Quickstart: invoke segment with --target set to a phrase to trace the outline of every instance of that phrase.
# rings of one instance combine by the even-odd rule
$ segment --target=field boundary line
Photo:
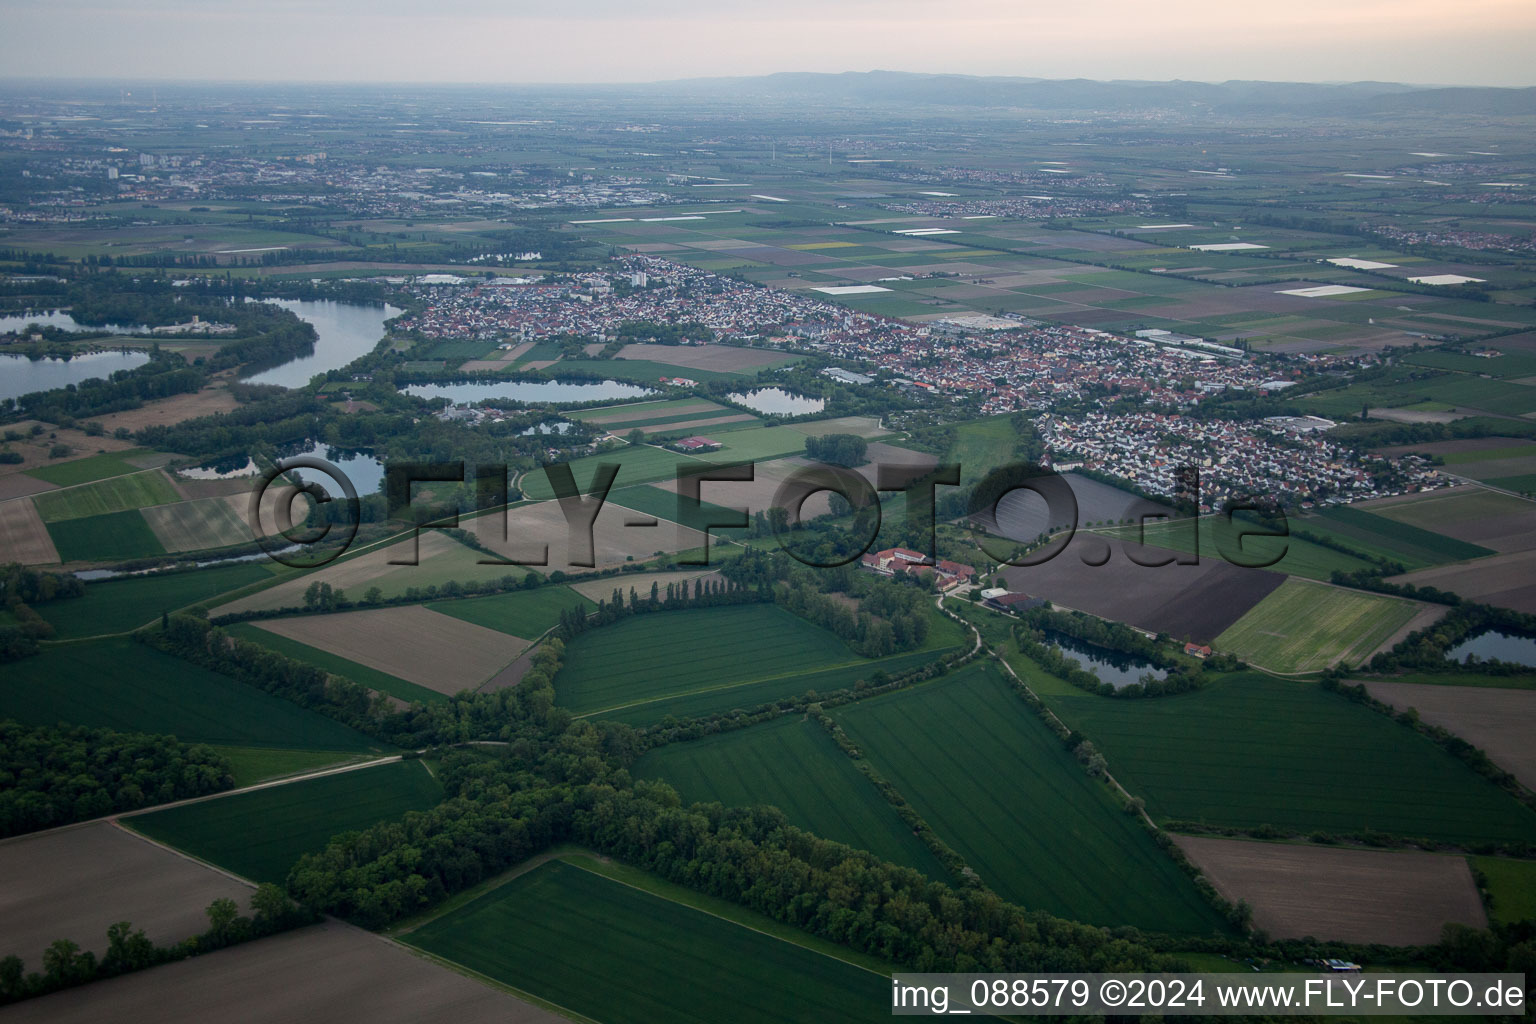
[[[229,797],[283,786],[304,781],[361,770],[406,759],[403,754],[396,754],[357,763],[341,765],[258,783],[245,787],[232,789],[164,804],[122,812],[107,816],[105,820],[118,820]]]
[[[179,858],[216,872],[232,880],[250,886],[253,890],[260,884],[253,880],[246,878],[218,865],[195,856],[151,837],[116,820],[108,819],[108,823],[116,830],[169,853]]]
[[[572,1009],[553,1002],[501,981],[458,962],[423,949],[390,938],[379,933],[368,932],[368,934],[416,956],[493,988],[508,993],[536,1007],[550,1011],[580,1024],[604,1024]]]
[[[536,854],[494,876],[449,897],[435,907],[427,909],[375,934],[397,942],[405,936],[498,890],[511,882],[548,862],[576,852],[587,852],[585,848],[569,843],[561,843]]]

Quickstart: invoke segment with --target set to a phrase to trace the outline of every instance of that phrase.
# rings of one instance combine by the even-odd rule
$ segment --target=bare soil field
[[[277,585],[213,609],[211,614],[215,616],[250,610],[267,610],[290,607],[302,607],[304,590],[313,582],[329,583],[333,588],[344,589],[360,597],[369,586],[392,574],[418,572],[435,557],[442,557],[463,545],[436,531],[426,530],[421,533],[418,556],[421,564],[415,566],[387,564],[392,560],[404,560],[412,556],[412,540],[407,538],[347,560],[335,562],[316,572],[296,576]]]
[[[481,542],[494,550],[515,557],[531,545],[548,545],[548,565],[533,567],[545,576],[555,571],[578,574],[597,568],[610,567],[624,563],[631,555],[637,561],[650,557],[656,552],[687,550],[704,543],[700,532],[662,521],[653,527],[628,527],[625,520],[643,518],[610,498],[600,511],[593,525],[593,542],[596,567],[574,565],[569,562],[569,528],[557,501],[545,501],[512,509],[508,512],[507,541],[501,540],[498,527],[480,535]],[[509,567],[500,569],[500,573],[511,571]]]
[[[617,359],[646,360],[687,368],[727,373],[747,371],[785,361],[787,355],[780,351],[708,344],[697,346],[679,346],[636,343],[626,345],[615,355]]]
[[[109,434],[122,426],[134,432],[150,425],[170,425],[194,418],[233,411],[239,404],[223,383],[208,385],[197,392],[178,395],[146,403],[138,408],[106,415],[98,418]]]
[[[1446,729],[1479,747],[1497,764],[1514,775],[1526,788],[1536,788],[1536,748],[1529,740],[1536,731],[1536,691],[1495,688],[1393,682],[1389,681],[1363,681],[1371,695],[1399,709],[1416,708],[1423,721]]]
[[[1128,560],[1120,543],[1080,531],[1055,557],[1040,565],[1008,567],[1002,571],[1009,589],[1043,597],[1061,605],[1157,632],[1166,632],[1173,637],[1208,644],[1286,580],[1283,574],[1238,567],[1209,556],[1194,565],[1142,566]],[[1175,551],[1137,546],[1138,557],[1147,562],[1178,555]],[[1107,555],[1108,560],[1098,565],[1087,564]]]
[[[25,497],[0,502],[0,561],[27,564],[59,563],[60,557],[46,528],[31,499]]]
[[[563,1024],[565,1019],[430,961],[386,939],[334,920],[171,964],[23,1002],[5,1009],[7,1023],[96,1024],[107,1019],[122,1024],[202,1024],[215,1019],[223,1024],[267,1024],[274,1021],[322,1021],[328,1024],[413,1024],[424,1021],[452,1021],[456,1024]]]
[[[1475,561],[1431,568],[1389,578],[1389,582],[1401,582],[1453,591],[1463,597],[1523,612],[1536,614],[1536,548],[1479,559]]]
[[[775,496],[780,486],[798,470],[815,464],[801,458],[794,457],[755,463],[753,481],[704,482],[700,491],[704,501],[730,508],[746,508],[750,516],[773,507]],[[830,512],[830,492],[819,492],[807,497],[801,512],[802,518],[808,519]],[[677,481],[673,479],[656,482],[654,486],[677,493]]]
[[[1417,852],[1356,850],[1175,835],[1176,842],[1227,900],[1245,899],[1254,909],[1254,925],[1276,938],[1313,938],[1400,946],[1437,943],[1445,923],[1455,922],[1481,928],[1488,924],[1470,869],[1463,857]]]
[[[0,877],[7,881],[0,889],[0,956],[21,955],[29,970],[41,970],[42,951],[56,939],[67,938],[100,956],[106,949],[106,931],[111,924],[126,919],[159,944],[168,944],[207,930],[206,908],[215,898],[234,898],[245,914],[252,887],[109,823],[100,822],[0,841]]]
[[[49,490],[57,489],[58,485],[19,473],[11,473],[0,477],[0,501],[27,496]]]
[[[1501,553],[1511,553],[1536,548],[1536,502],[1473,485],[1463,485],[1424,493],[1398,496],[1359,503],[1359,507],[1391,519],[1490,548]]]
[[[416,604],[386,608],[255,622],[258,627],[445,694],[478,687],[508,665],[528,646],[530,641],[435,612]]]

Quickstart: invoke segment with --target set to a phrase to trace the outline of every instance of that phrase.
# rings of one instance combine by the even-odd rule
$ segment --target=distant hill
[[[840,103],[1007,107],[1041,110],[1099,111],[1203,108],[1220,112],[1283,111],[1364,114],[1375,112],[1423,112],[1515,115],[1536,113],[1536,88],[1431,87],[1377,82],[1326,84],[1243,81],[1216,83],[1187,82],[1063,80],[873,71],[836,73],[782,73],[753,77],[674,80],[630,88],[678,94],[708,94],[767,99],[800,98]]]

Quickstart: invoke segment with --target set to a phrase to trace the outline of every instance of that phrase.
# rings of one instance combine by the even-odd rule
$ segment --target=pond
[[[1076,660],[1084,670],[1091,672],[1116,689],[1141,682],[1141,677],[1148,674],[1159,680],[1166,678],[1167,672],[1147,661],[1051,630],[1046,630],[1047,641],[1058,647],[1066,657]]]
[[[777,387],[755,389],[744,393],[732,393],[727,396],[729,400],[768,415],[799,415],[822,412],[826,404],[824,399],[805,396]]]
[[[359,496],[377,493],[382,489],[384,467],[368,450],[335,448],[316,441],[305,442],[280,448],[277,453],[279,460],[306,455],[331,462],[351,480]],[[224,480],[255,476],[260,472],[257,463],[248,456],[232,456],[175,471],[177,476],[197,480]],[[302,477],[323,484],[336,497],[342,497],[338,484],[332,484],[323,473],[311,470],[298,470]]]
[[[148,334],[150,329],[144,325],[121,325],[111,324],[95,326],[80,324],[69,313],[58,310],[29,310],[19,315],[0,315],[0,334],[15,332],[33,324],[66,331],[117,334]]]
[[[467,405],[491,399],[508,400],[533,404],[581,403],[597,400],[614,400],[643,397],[653,393],[651,389],[612,380],[598,382],[534,381],[510,381],[409,385],[401,389],[407,394],[424,399],[447,398],[453,405]]]
[[[315,328],[317,336],[313,352],[262,370],[244,379],[249,383],[296,388],[306,386],[313,376],[346,366],[355,360],[372,352],[385,333],[384,322],[403,312],[399,308],[384,304],[374,305],[323,300],[261,299],[291,311]]]
[[[1476,655],[1481,661],[1494,660],[1536,668],[1536,638],[1509,634],[1494,630],[1487,630],[1467,638],[1447,652],[1447,658],[1457,662],[1464,662],[1469,655]]]
[[[77,354],[67,359],[56,357],[33,359],[23,355],[10,354],[0,355],[0,400],[77,384],[91,378],[106,378],[116,371],[135,368],[149,362],[148,354],[141,351],[102,351]]]

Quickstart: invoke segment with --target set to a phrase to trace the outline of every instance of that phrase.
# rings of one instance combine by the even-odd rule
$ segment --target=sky
[[[793,71],[916,71],[1051,78],[1318,81],[1382,80],[1422,84],[1536,86],[1536,1],[1520,0],[969,0],[962,4],[940,0],[652,0],[245,0],[0,0],[0,76],[164,80],[540,83],[638,82]]]

